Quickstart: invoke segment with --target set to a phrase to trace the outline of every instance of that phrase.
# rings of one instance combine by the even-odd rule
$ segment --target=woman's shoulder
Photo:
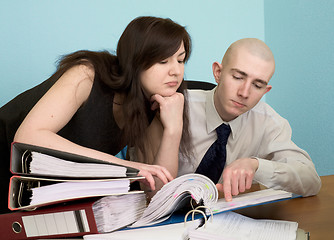
[[[58,79],[57,83],[60,85],[71,86],[75,88],[77,88],[83,85],[90,86],[90,89],[94,81],[95,73],[93,66],[92,66],[88,64],[80,64],[72,67],[65,71],[63,75]]]
[[[75,101],[80,105],[87,100],[90,93],[93,85],[95,72],[93,67],[88,64],[79,64],[72,67],[65,71],[50,90],[60,97],[62,96],[65,98],[67,97]]]
[[[89,80],[93,82],[95,74],[95,72],[94,68],[91,64],[87,63],[88,64],[81,64],[75,65],[67,70],[63,75],[67,76],[65,75],[71,76],[71,80],[72,79],[79,81]]]

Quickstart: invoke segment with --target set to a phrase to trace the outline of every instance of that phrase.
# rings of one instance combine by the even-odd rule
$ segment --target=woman
[[[12,100],[28,106],[22,106],[24,114],[17,114],[19,119],[9,119],[15,126],[20,124],[13,140],[7,135],[7,147],[12,140],[74,153],[136,168],[140,170],[139,175],[144,176],[152,191],[176,177],[178,168],[178,152],[180,146],[182,154],[187,154],[188,123],[183,91],[185,87],[183,82],[184,64],[189,59],[191,44],[190,37],[184,28],[169,19],[165,19],[153,17],[140,17],[133,20],[126,28],[118,42],[116,55],[104,52],[79,51],[63,57],[55,74],[45,82]],[[135,150],[136,162],[119,159],[115,155],[127,145]],[[1,112],[8,112],[13,103],[8,103]],[[153,176],[157,177],[159,182],[155,182]],[[27,114],[26,119],[21,118]]]

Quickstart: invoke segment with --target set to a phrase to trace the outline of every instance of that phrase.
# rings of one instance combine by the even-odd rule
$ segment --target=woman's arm
[[[15,141],[23,142],[27,142],[31,144],[40,145],[51,148],[57,149],[61,149],[65,151],[71,150],[73,147],[70,142],[55,134],[67,124],[79,108],[87,99],[90,93],[92,87],[94,76],[94,70],[88,66],[82,65],[78,65],[66,71],[50,89],[37,103],[32,109],[19,127],[14,138]]]
[[[180,93],[176,93],[169,97],[163,97],[157,94],[153,96],[151,100],[157,102],[151,107],[153,108],[158,107],[159,109],[157,116],[153,120],[147,131],[149,143],[147,144],[148,152],[147,159],[143,159],[142,153],[138,153],[139,161],[161,166],[165,168],[169,171],[173,178],[177,177],[178,167],[178,161],[179,147],[182,135],[183,121],[183,116],[184,96]],[[156,188],[157,190],[161,188],[164,183],[157,179],[156,184]]]
[[[146,178],[150,185],[154,190],[155,184],[152,175],[157,176],[165,183],[172,179],[166,169],[160,166],[149,165],[145,164],[126,161],[105,153],[78,145],[58,135],[57,132],[65,126],[70,120],[83,103],[87,100],[92,88],[94,77],[94,68],[84,65],[79,65],[67,70],[42,98],[38,102],[29,113],[20,126],[15,135],[14,141],[36,145],[68,152],[108,161],[119,164],[136,168],[140,170],[139,174]]]

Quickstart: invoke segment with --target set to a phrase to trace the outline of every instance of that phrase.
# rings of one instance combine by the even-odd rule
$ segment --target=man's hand
[[[232,195],[235,196],[244,191],[251,188],[254,176],[259,164],[257,159],[253,158],[241,158],[243,159],[238,159],[234,161],[230,164],[226,166],[223,172],[223,184],[216,184],[218,191],[223,191],[226,201],[232,201]]]

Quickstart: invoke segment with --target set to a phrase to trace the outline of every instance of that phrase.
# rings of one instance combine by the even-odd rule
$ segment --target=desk
[[[310,232],[310,239],[315,240],[334,239],[334,175],[321,177],[322,183],[322,187],[318,195],[305,198],[299,198],[262,205],[241,209],[236,211],[246,216],[258,219],[266,219],[285,220],[294,221],[299,223],[299,228],[303,229],[306,231]]]

